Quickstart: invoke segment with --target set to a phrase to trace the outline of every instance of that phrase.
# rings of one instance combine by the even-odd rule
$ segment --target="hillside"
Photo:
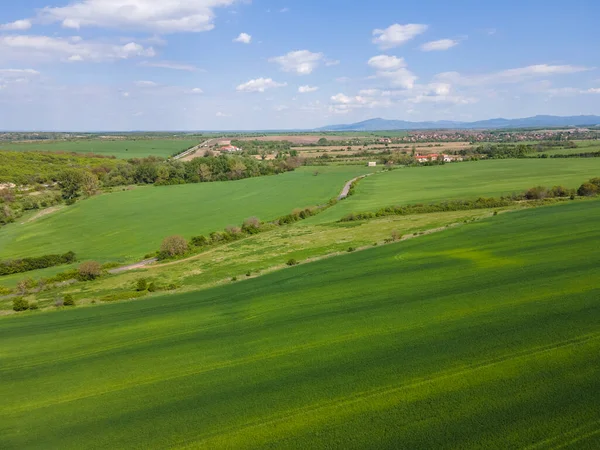
[[[1,319],[0,346],[2,357],[0,392],[0,448],[28,448],[42,443],[46,448],[78,448],[92,441],[95,448],[175,447],[180,448],[308,448],[317,442],[324,448],[513,448],[575,445],[579,448],[594,448],[599,419],[600,312],[599,301],[600,255],[596,250],[600,238],[598,202],[580,202],[501,215],[454,230],[284,270],[266,276],[205,291],[56,313],[36,313]]]

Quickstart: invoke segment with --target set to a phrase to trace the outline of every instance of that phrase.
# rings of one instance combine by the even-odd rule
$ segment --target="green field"
[[[89,140],[13,143],[0,143],[0,150],[31,151],[63,152],[90,153],[115,156],[124,159],[148,157],[146,156],[171,157],[174,153],[183,151],[200,143],[201,139],[160,139],[138,140],[109,140],[91,139]]]
[[[56,313],[28,313],[0,320],[0,448],[8,448],[330,448],[547,448],[566,447],[591,450],[600,444],[600,304],[599,201],[572,203],[500,215],[438,234],[299,266],[262,277],[205,291]]]
[[[540,185],[544,186],[563,185],[569,188],[576,188],[590,178],[600,176],[600,158],[574,159],[511,159],[456,163],[452,163],[441,166],[403,168],[369,177],[361,181],[356,188],[356,194],[316,217],[309,219],[308,223],[322,223],[334,221],[350,213],[374,211],[382,207],[404,204],[441,201],[455,199],[474,199],[482,196],[497,197],[515,192],[519,193],[531,187]]]
[[[280,175],[254,178],[231,182],[220,182],[161,187],[139,187],[133,190],[102,195],[78,202],[74,205],[31,222],[10,224],[0,229],[0,259],[23,257],[74,251],[80,259],[112,260],[129,261],[141,258],[147,253],[157,250],[163,238],[173,234],[181,234],[188,238],[192,236],[220,230],[229,225],[240,225],[247,217],[256,216],[263,220],[270,220],[289,213],[295,208],[312,206],[325,203],[339,193],[346,181],[369,171],[365,166],[337,166],[335,167],[303,168]],[[319,176],[314,176],[314,170],[319,170]]]

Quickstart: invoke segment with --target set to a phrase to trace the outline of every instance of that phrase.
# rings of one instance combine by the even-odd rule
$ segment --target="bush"
[[[66,294],[64,297],[63,301],[63,305],[66,306],[75,306],[75,302],[73,296],[70,294]]]
[[[205,246],[209,244],[209,240],[204,236],[203,235],[201,236],[196,236],[191,238],[191,245],[195,246],[196,247],[200,247]]]
[[[11,293],[11,289],[8,288],[3,286],[0,286],[0,296],[9,295]]]
[[[255,234],[259,232],[261,224],[261,222],[258,218],[254,217],[253,217],[246,219],[243,224],[242,229],[245,232],[249,234]]]
[[[29,304],[29,310],[38,310],[39,308],[39,307],[38,303],[34,302]]]
[[[8,260],[0,262],[0,276],[30,271],[66,264],[70,264],[76,261],[76,254],[70,251],[62,255],[47,255],[39,257],[27,258],[16,260]]]
[[[530,200],[543,199],[549,196],[549,194],[548,189],[542,186],[538,186],[528,189],[525,193],[525,199]]]
[[[61,298],[59,298],[55,300],[54,306],[56,307],[60,307],[64,306],[64,300]]]
[[[251,277],[252,274],[251,271],[248,271],[246,274],[247,277]]]
[[[78,267],[78,275],[80,280],[85,281],[90,281],[95,279],[99,277],[102,273],[102,268],[101,264],[95,261],[89,261],[85,262]]]
[[[13,299],[13,310],[17,312],[24,311],[28,309],[29,309],[29,304],[27,300],[21,297],[17,297]]]
[[[391,237],[392,241],[396,241],[401,240],[403,236],[396,230],[393,230],[391,234]]]
[[[589,182],[587,182],[582,184],[579,188],[577,192],[579,196],[589,197],[597,195],[600,190],[600,188],[594,184]]]
[[[155,283],[153,282],[151,282],[148,286],[148,292],[155,292],[157,291],[157,287]]]
[[[146,280],[147,279],[139,279],[137,282],[137,286],[136,290],[139,292],[145,291],[148,290],[148,284]]]
[[[357,249],[354,247],[349,247],[347,250],[347,252],[353,252]]]
[[[233,282],[236,282],[237,281],[237,277],[235,276],[231,278],[232,283]]]
[[[299,263],[296,259],[292,258],[288,260],[286,264],[289,266],[294,266],[299,264]]]
[[[183,256],[188,250],[188,243],[183,237],[178,235],[175,235],[164,238],[160,250],[162,258],[169,257]]]

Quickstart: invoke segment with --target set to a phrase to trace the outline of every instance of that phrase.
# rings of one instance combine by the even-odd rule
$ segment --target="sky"
[[[562,115],[600,114],[600,26],[600,3],[596,0],[503,0],[406,1],[390,0],[18,0],[2,0],[0,11],[0,130],[46,131],[239,130],[310,129],[338,123],[351,123],[376,117],[414,121],[445,120],[470,121],[501,117],[514,118],[543,114]]]

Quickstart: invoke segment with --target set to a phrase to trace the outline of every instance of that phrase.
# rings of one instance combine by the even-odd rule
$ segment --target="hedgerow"
[[[76,261],[76,256],[74,252],[70,251],[62,255],[47,255],[39,257],[29,258],[25,258],[17,260],[8,260],[0,262],[0,276],[36,270],[61,265],[66,264],[70,264]]]

